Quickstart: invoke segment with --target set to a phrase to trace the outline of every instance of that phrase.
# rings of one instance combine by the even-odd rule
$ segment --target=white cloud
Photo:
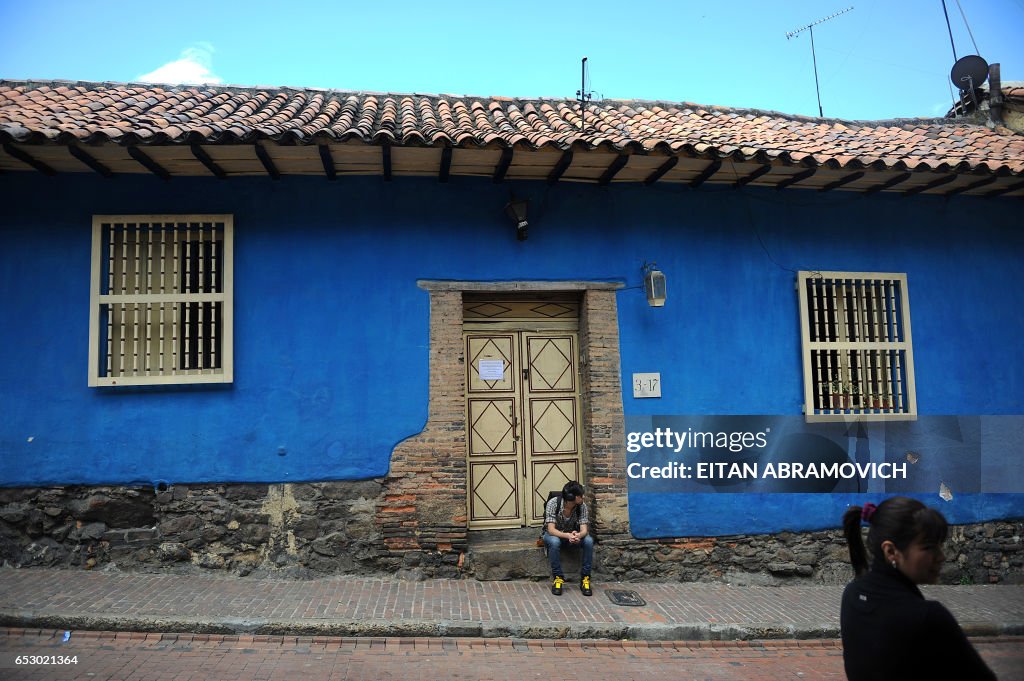
[[[189,47],[183,50],[179,59],[165,64],[150,72],[137,77],[139,81],[144,82],[175,84],[200,84],[204,83],[215,84],[222,82],[221,78],[212,72],[212,56],[214,49],[210,43],[201,43],[195,46]]]

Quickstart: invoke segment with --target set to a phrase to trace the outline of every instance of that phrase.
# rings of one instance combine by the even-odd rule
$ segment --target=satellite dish
[[[987,80],[989,65],[983,58],[977,55],[968,55],[958,59],[952,68],[950,76],[954,85],[962,91],[968,91],[979,88]]]

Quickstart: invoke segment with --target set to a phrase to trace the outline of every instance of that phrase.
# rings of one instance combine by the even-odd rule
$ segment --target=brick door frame
[[[460,553],[466,550],[468,517],[466,506],[468,480],[465,411],[466,382],[463,337],[463,293],[512,293],[564,293],[580,295],[579,343],[580,347],[583,464],[585,484],[593,501],[595,529],[617,534],[628,531],[623,411],[616,292],[623,284],[580,281],[548,282],[475,282],[423,280],[416,283],[430,294],[430,326],[428,419],[423,431],[401,442],[392,452],[391,463],[377,510],[377,522],[387,553],[397,556],[410,552]]]

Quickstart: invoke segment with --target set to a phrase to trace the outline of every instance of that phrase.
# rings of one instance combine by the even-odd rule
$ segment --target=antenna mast
[[[817,68],[816,63],[816,55],[814,43],[813,26],[823,23],[848,12],[855,8],[851,5],[850,7],[826,17],[813,22],[786,34],[787,40],[791,38],[798,37],[800,33],[806,30],[810,32],[812,51],[812,57],[814,68],[815,80],[819,111],[819,117],[823,117]]]
[[[586,63],[589,57],[583,57],[581,64],[581,88],[576,93],[577,100],[580,104],[581,124],[581,132],[585,132],[585,109],[586,103],[592,99],[592,94],[586,91]]]

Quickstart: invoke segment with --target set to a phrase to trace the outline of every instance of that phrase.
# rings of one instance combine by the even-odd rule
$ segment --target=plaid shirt
[[[561,497],[556,497],[548,500],[545,509],[545,528],[548,523],[554,523],[556,530],[566,533],[579,530],[581,525],[589,525],[589,515],[587,506],[585,502],[581,502],[574,507],[569,517],[565,517],[562,512],[562,501]]]

